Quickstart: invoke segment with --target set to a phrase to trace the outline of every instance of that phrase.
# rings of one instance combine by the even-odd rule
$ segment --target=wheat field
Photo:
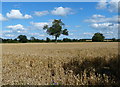
[[[111,84],[115,84],[119,83],[119,80],[117,74],[118,74],[116,70],[118,68],[116,64],[118,56],[118,43],[116,42],[82,42],[80,43],[29,43],[1,44],[2,46],[2,84],[5,85],[90,85]]]

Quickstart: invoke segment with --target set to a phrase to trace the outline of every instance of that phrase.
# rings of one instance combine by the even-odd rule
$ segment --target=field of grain
[[[119,71],[116,71],[119,66],[117,65],[119,61],[117,60],[118,58],[118,43],[116,42],[93,42],[95,43],[89,42],[85,42],[81,43],[32,43],[27,43],[7,44],[2,44],[2,83],[5,85],[33,85],[86,85],[93,84],[91,85],[108,84],[117,84],[119,81],[119,76],[117,76]]]

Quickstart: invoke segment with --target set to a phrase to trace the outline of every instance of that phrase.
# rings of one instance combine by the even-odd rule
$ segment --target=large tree
[[[23,35],[19,35],[17,38],[19,39],[19,42],[26,43],[28,41],[27,36]]]
[[[105,38],[102,33],[95,33],[93,37],[92,36],[92,41],[95,42],[100,42],[104,41]]]
[[[62,34],[64,35],[68,35],[68,30],[66,29],[62,29],[65,24],[60,20],[62,19],[58,20],[55,19],[52,23],[52,26],[45,25],[43,28],[45,31],[46,29],[47,34],[51,35],[55,37],[55,41],[57,42],[57,38]]]

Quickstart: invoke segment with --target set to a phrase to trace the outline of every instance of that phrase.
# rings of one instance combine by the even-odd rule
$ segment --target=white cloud
[[[3,35],[5,33],[12,33],[12,31],[10,30],[5,30],[7,31],[2,31]]]
[[[30,38],[32,36],[34,36],[35,38],[44,37],[47,35],[40,33],[33,32],[35,33],[29,33]]]
[[[118,3],[120,0],[110,0],[108,3],[107,0],[101,0],[97,5],[97,7],[95,8],[100,9],[106,9],[111,12],[118,12],[119,6],[118,4],[120,3]]]
[[[99,33],[102,33],[105,37],[106,38],[118,38],[118,33],[114,31],[99,31]],[[92,36],[97,32],[85,32],[80,36],[87,37],[85,38],[89,37],[87,38],[91,37],[92,39]]]
[[[78,8],[81,10],[83,10],[83,8]]]
[[[6,27],[6,28],[16,30],[18,29],[23,30],[24,29],[23,25],[19,24],[15,25],[11,25]]]
[[[99,33],[102,33],[105,37],[106,38],[118,38],[118,31],[108,31],[106,32],[102,31]]]
[[[30,35],[35,36],[37,35],[38,37],[39,33],[29,33]]]
[[[50,12],[54,15],[63,16],[65,16],[69,14],[72,14],[72,11],[71,13],[72,9],[71,8],[67,8],[66,6],[66,8],[62,7],[56,7],[58,8],[53,8],[55,9]]]
[[[19,24],[15,25],[10,25],[5,27],[11,30],[3,30],[2,33],[2,37],[5,38],[15,38],[19,35],[23,34],[28,35],[28,29],[26,29],[23,25]]]
[[[49,12],[47,11],[35,11],[34,15],[35,14],[37,16],[43,16],[49,14]]]
[[[90,25],[92,28],[105,30],[110,29],[116,29],[117,31],[118,27],[118,24],[108,23],[95,23]]]
[[[105,22],[113,22],[117,23],[120,22],[120,16],[116,16],[118,15],[108,18],[102,15],[94,15],[90,18],[83,21],[88,22],[92,23],[90,22],[94,23]],[[118,19],[119,17],[119,21]]]
[[[3,36],[11,38],[15,37],[15,35],[11,34],[6,34]]]
[[[87,32],[82,33],[85,35],[91,35],[91,36],[95,33]]]
[[[107,17],[103,16],[105,15],[95,14],[94,15],[89,18],[89,19],[83,21],[88,22],[91,24],[89,25],[92,29],[96,29],[98,33],[99,32],[104,34],[106,38],[113,38],[113,37],[117,38],[118,32],[118,26],[120,26],[118,22],[120,22],[120,16],[116,15],[117,16]],[[84,35],[91,35],[88,33],[84,33]]]
[[[118,5],[118,1],[120,1],[120,0],[111,0],[108,5],[109,5],[108,10],[111,12],[118,12],[118,8],[119,10]]]
[[[32,16],[27,14],[23,15],[19,10],[12,10],[8,13],[6,13],[6,15],[8,18],[15,19],[27,19],[32,18]]]
[[[34,27],[38,29],[42,29],[45,25],[49,25],[49,23],[47,22],[30,22],[30,24],[34,26]]]
[[[21,24],[11,25],[5,27],[9,29],[7,30],[3,30],[2,33],[2,38],[12,38],[13,39],[20,35],[24,35],[23,34],[27,36],[28,38],[32,36],[36,37],[37,38],[44,38],[46,34],[44,31],[39,31],[39,32],[35,30],[34,32],[33,29],[40,29],[46,24],[50,24],[46,22],[40,22],[36,23],[32,22],[31,23],[33,26],[32,25],[31,29],[28,27],[26,27]]]
[[[81,34],[80,33],[81,39],[92,38],[92,36],[95,35],[93,34],[97,32],[85,32]]]
[[[107,8],[106,5],[107,7],[107,3],[106,2],[108,1],[104,0],[100,0],[102,1],[98,2],[97,7],[95,8],[99,9],[103,9]]]
[[[1,35],[2,37],[6,37],[11,38],[15,36],[16,35],[14,35],[12,30],[4,30],[6,31],[2,31]]]
[[[46,35],[42,34],[38,36],[43,37]]]
[[[5,21],[9,19],[5,18],[0,12],[0,21]]]
[[[105,16],[97,14],[95,14],[91,17],[94,18],[104,18]]]
[[[27,19],[32,18],[32,16],[31,15],[27,15],[27,14],[22,18]]]

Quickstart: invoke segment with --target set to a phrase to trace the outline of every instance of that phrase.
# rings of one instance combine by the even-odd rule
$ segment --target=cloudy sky
[[[47,24],[47,25],[51,25],[51,22],[55,19],[60,19],[65,23],[65,27],[63,28],[67,28],[69,32],[69,36],[64,36],[62,35],[58,38],[60,39],[65,38],[69,38],[73,39],[74,38],[78,39],[85,38],[90,38],[92,37],[94,33],[98,32],[103,33],[106,38],[118,38],[118,3],[116,2],[112,2],[112,1],[107,3],[105,2],[3,2],[2,5],[2,13],[0,13],[0,21],[2,21],[2,33],[0,33],[1,36],[2,34],[2,38],[10,38],[14,39],[15,38],[19,35],[25,35],[29,38],[28,39],[32,36],[33,36],[40,39],[45,39],[46,37],[50,37],[52,40],[54,37],[47,35],[45,31],[43,30],[43,26]]]

